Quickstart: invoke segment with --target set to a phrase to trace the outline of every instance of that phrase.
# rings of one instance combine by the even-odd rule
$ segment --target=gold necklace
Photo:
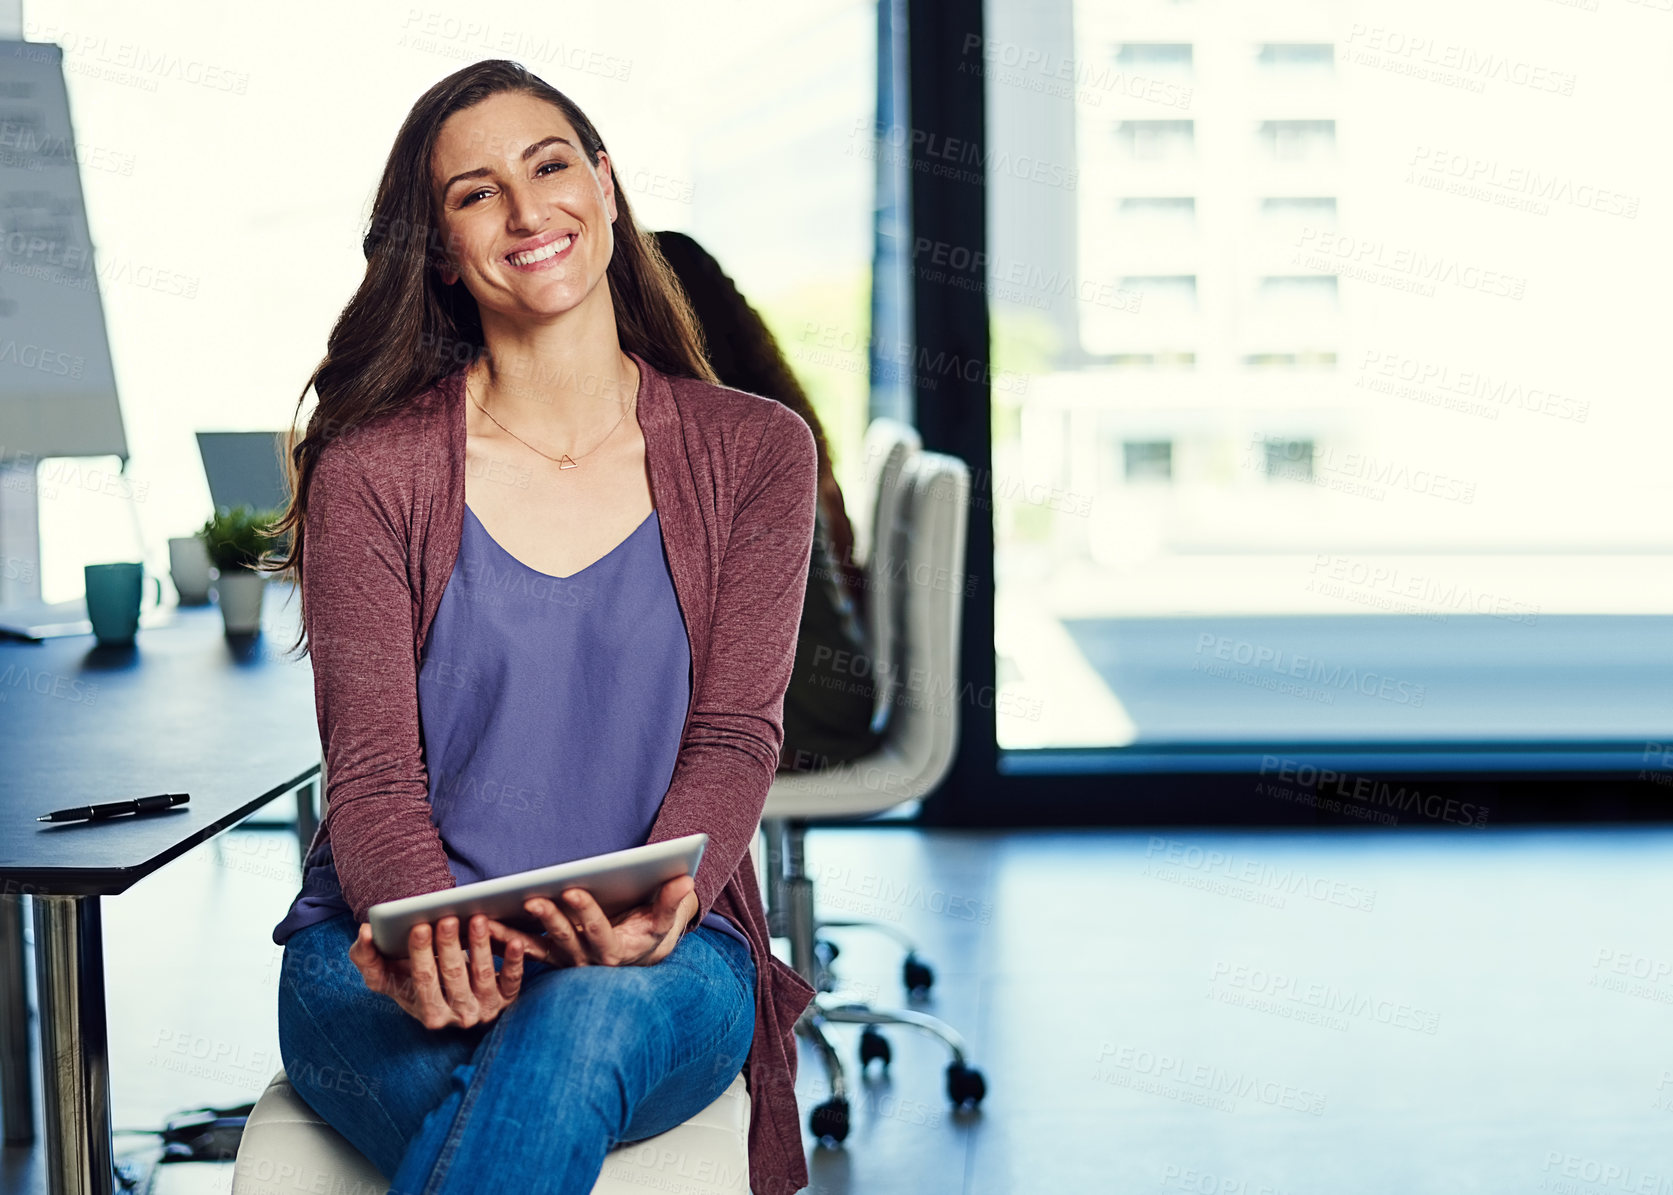
[[[466,394],[482,413],[510,436],[546,459],[558,464],[560,470],[578,467],[577,459],[568,454],[558,457],[552,457],[520,437],[499,421],[470,393],[469,380],[467,375],[465,382]],[[630,402],[618,420],[595,447],[579,455],[584,457],[603,445],[626,418],[628,412],[634,404]]]

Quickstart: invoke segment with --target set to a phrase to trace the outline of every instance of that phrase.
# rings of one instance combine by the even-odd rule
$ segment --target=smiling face
[[[601,150],[596,165],[588,160],[577,134],[558,107],[530,94],[504,91],[451,115],[441,127],[431,159],[432,189],[451,265],[440,272],[448,286],[461,279],[487,318],[490,310],[517,319],[558,315],[590,303],[610,304],[608,286],[600,286],[613,252],[612,223],[618,212],[606,154]]]

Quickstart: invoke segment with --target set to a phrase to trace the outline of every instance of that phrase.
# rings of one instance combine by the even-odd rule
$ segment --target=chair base
[[[919,1011],[875,1009],[869,1003],[843,998],[828,962],[833,951],[816,937],[816,926],[874,928],[890,933],[908,947],[905,973],[909,990],[926,990],[934,976],[912,949],[911,939],[893,927],[867,921],[816,919],[814,912],[814,882],[805,874],[804,853],[805,822],[795,818],[763,820],[767,858],[766,881],[770,930],[775,936],[789,937],[792,966],[815,988],[815,998],[795,1024],[797,1034],[818,1050],[828,1078],[829,1096],[809,1113],[809,1131],[822,1144],[840,1144],[847,1136],[849,1125],[848,1085],[841,1057],[825,1032],[826,1024],[865,1024],[860,1043],[861,1068],[876,1058],[888,1066],[891,1048],[875,1026],[902,1024],[939,1038],[953,1055],[947,1069],[947,1095],[955,1108],[976,1106],[986,1093],[985,1077],[969,1064],[964,1038],[946,1022]]]
[[[965,1041],[953,1027],[936,1017],[913,1010],[878,1010],[865,1003],[853,1002],[828,1003],[816,997],[820,1006],[819,1017],[826,1022],[869,1025],[896,1025],[912,1027],[938,1038],[948,1047],[954,1063],[968,1065]]]
[[[927,996],[934,982],[934,971],[917,952],[911,939],[894,927],[872,922],[847,920],[831,921],[820,919],[815,922],[815,931],[826,928],[850,928],[873,929],[887,933],[906,949],[902,965],[902,985],[914,1002]],[[840,952],[836,944],[826,937],[815,937],[812,953],[812,969],[816,978],[813,982],[816,992],[832,992],[840,981],[831,965]]]
[[[796,1024],[796,1032],[818,1049],[827,1073],[830,1095],[810,1112],[809,1129],[820,1144],[839,1145],[846,1137],[849,1126],[848,1086],[843,1061],[825,1031],[826,1024],[861,1024],[867,1026],[860,1040],[860,1064],[863,1070],[875,1057],[888,1067],[891,1053],[887,1042],[874,1028],[879,1025],[901,1025],[917,1029],[941,1040],[953,1055],[946,1072],[947,1094],[955,1109],[979,1105],[986,1092],[985,1076],[968,1063],[965,1043],[956,1030],[938,1018],[911,1010],[881,1010],[862,1003],[832,999],[828,993],[819,993]]]

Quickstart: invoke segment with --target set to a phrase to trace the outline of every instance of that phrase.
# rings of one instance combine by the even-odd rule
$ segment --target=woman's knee
[[[532,1003],[545,1019],[576,1028],[578,1037],[585,1038],[608,1025],[624,1021],[643,1022],[655,1014],[660,1004],[655,980],[648,968],[587,966],[567,969],[554,974],[534,991]]]
[[[521,1047],[563,1058],[563,1067],[578,1071],[598,1069],[613,1073],[663,1065],[683,1065],[695,1042],[705,1040],[740,1060],[752,1037],[754,1014],[752,992],[740,992],[737,1001],[730,999],[731,983],[717,985],[687,968],[578,966],[554,972],[528,989],[506,1010],[504,1033]]]
[[[368,1042],[364,1024],[351,1014],[351,1004],[345,993],[333,993],[316,981],[304,985],[286,984],[280,990],[278,1028],[280,1062],[291,1085],[318,1111],[326,1101],[379,1097],[382,1084],[369,1065],[361,1065],[361,1051],[356,1048]]]
[[[501,1016],[506,1022],[501,1032],[524,1049],[535,1049],[555,1059],[561,1058],[563,1068],[578,1070],[601,1068],[614,1071],[653,1046],[657,1039],[671,1030],[657,980],[647,968],[590,966],[560,969],[524,991]]]
[[[555,1009],[562,1007],[566,1015],[574,1016],[576,1011],[606,1005],[627,1013],[654,1007],[659,1001],[658,990],[661,978],[650,967],[593,965],[567,968],[554,972],[548,980],[538,988],[538,997]]]
[[[329,923],[306,929],[288,943],[281,965],[278,1016],[280,1058],[290,1083],[318,1110],[322,1103],[358,1099],[381,1100],[384,1059],[378,1045],[387,1041],[391,1010],[379,1004],[388,1000],[367,989],[357,969],[346,957],[347,943],[353,939]]]

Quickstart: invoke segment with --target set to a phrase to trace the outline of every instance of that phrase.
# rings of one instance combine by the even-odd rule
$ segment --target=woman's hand
[[[373,944],[370,923],[362,923],[349,955],[360,970],[368,989],[387,995],[430,1030],[455,1025],[466,1028],[490,1022],[518,996],[522,982],[524,949],[521,942],[507,942],[501,971],[493,969],[493,931],[510,932],[481,913],[471,919],[469,954],[459,941],[457,916],[444,917],[436,926],[439,953],[431,948],[431,925],[421,922],[409,931],[409,958],[387,959]]]
[[[537,938],[492,922],[491,929],[495,937],[505,941],[507,953],[517,944],[530,956],[555,966],[651,966],[670,954],[699,906],[693,878],[686,874],[664,883],[650,903],[629,909],[610,919],[590,894],[576,887],[562,893],[563,907],[545,898],[530,898],[523,907],[546,926],[546,933]]]

